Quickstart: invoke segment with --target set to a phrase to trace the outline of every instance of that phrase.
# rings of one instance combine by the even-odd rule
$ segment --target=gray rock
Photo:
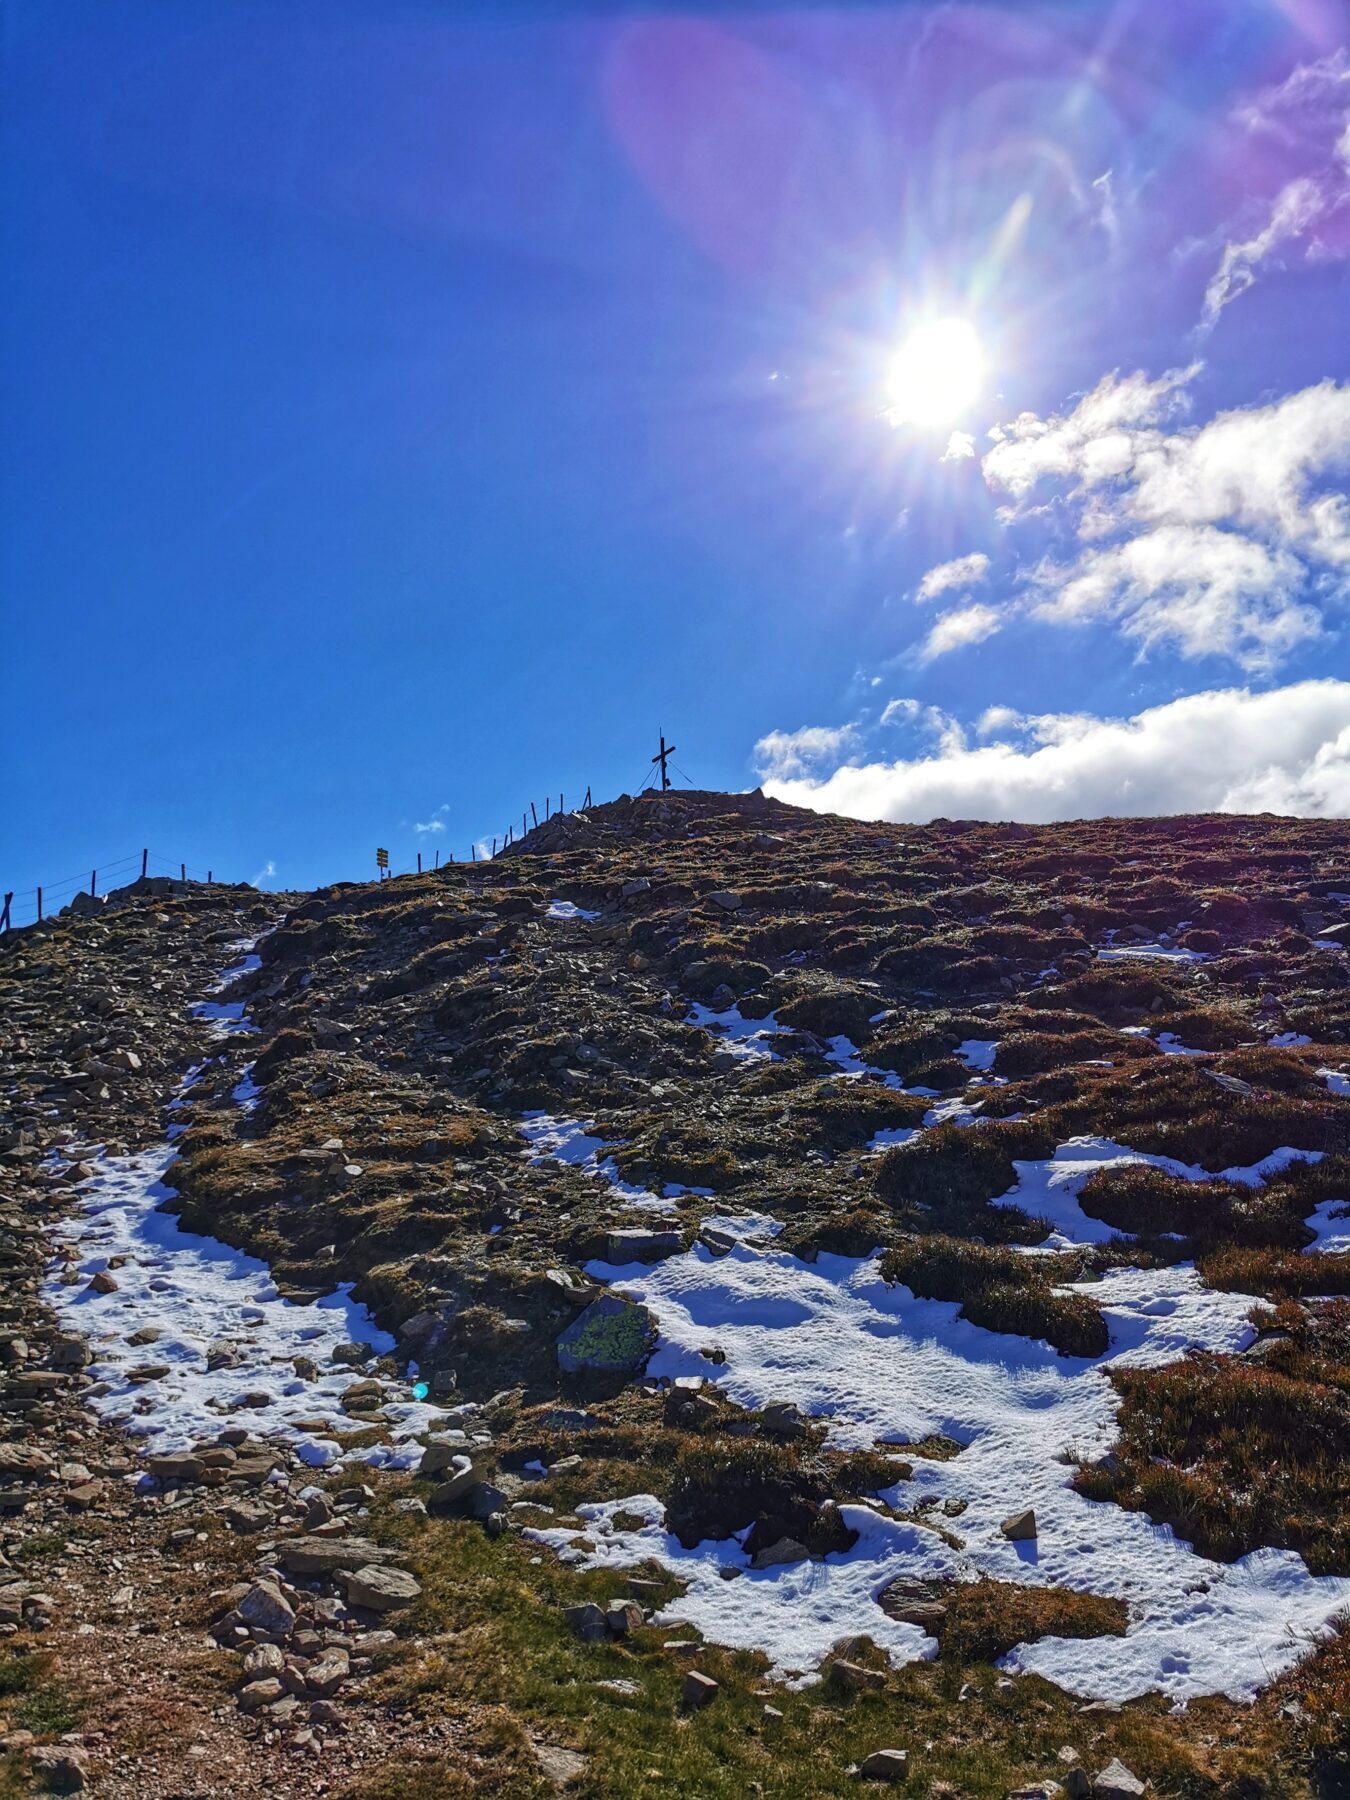
[[[1000,1530],[1007,1539],[1014,1541],[1034,1540],[1037,1536],[1037,1525],[1034,1510],[1029,1508],[1014,1513],[1004,1520],[1000,1526]]]
[[[240,1711],[252,1712],[280,1701],[284,1696],[286,1691],[280,1676],[264,1676],[249,1683],[239,1691],[237,1701]]]
[[[634,1261],[653,1261],[679,1253],[683,1247],[682,1233],[672,1230],[654,1231],[637,1228],[625,1228],[609,1231],[607,1238],[607,1257],[610,1263],[618,1264]]]
[[[292,1574],[306,1577],[323,1575],[394,1560],[398,1553],[359,1536],[311,1537],[282,1540],[276,1547],[276,1555],[282,1566]]]
[[[705,896],[709,902],[728,912],[734,912],[740,910],[744,903],[742,895],[733,891],[715,891]]]
[[[583,1641],[592,1642],[601,1641],[609,1636],[608,1622],[605,1614],[596,1603],[584,1603],[564,1608],[564,1617],[574,1634]]]
[[[799,1541],[784,1537],[754,1554],[750,1567],[760,1569],[799,1562],[806,1559],[810,1552]]]
[[[644,1365],[656,1341],[656,1330],[647,1308],[609,1292],[584,1309],[561,1334],[556,1342],[560,1369],[565,1373],[593,1372],[631,1374]]]
[[[54,1744],[37,1747],[30,1751],[30,1766],[35,1777],[50,1791],[61,1793],[77,1792],[85,1788],[88,1779],[89,1755],[81,1746],[68,1744]]]
[[[264,1578],[255,1581],[237,1605],[239,1618],[247,1625],[275,1635],[284,1635],[294,1626],[295,1612],[275,1582]]]
[[[350,1664],[347,1652],[338,1646],[326,1650],[310,1664],[305,1673],[305,1687],[312,1698],[327,1699],[333,1696],[350,1675]]]
[[[342,1575],[342,1584],[348,1604],[379,1612],[395,1610],[411,1604],[421,1595],[420,1583],[408,1572],[391,1567],[372,1564]]]
[[[719,1691],[719,1684],[712,1678],[700,1672],[691,1670],[685,1676],[682,1693],[683,1704],[688,1708],[697,1709],[710,1704],[716,1697]]]
[[[1132,1797],[1144,1794],[1146,1785],[1116,1758],[1093,1777],[1091,1792],[1095,1796],[1102,1796],[1106,1800],[1132,1800]]]
[[[902,1750],[886,1748],[871,1752],[860,1765],[859,1772],[865,1779],[893,1782],[905,1780],[908,1768],[908,1753]]]

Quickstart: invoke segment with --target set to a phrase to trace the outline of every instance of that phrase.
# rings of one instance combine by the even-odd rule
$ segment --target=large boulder
[[[561,1334],[556,1342],[560,1369],[565,1373],[632,1374],[644,1366],[656,1342],[655,1323],[646,1308],[617,1294],[606,1293],[583,1310]]]

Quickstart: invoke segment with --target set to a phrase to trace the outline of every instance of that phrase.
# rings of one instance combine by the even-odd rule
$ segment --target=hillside
[[[0,1497],[0,1795],[63,1783],[121,1797],[240,1794],[688,1796],[902,1794],[1308,1796],[1350,1791],[1350,1397],[1350,837],[1344,822],[1218,816],[1037,826],[862,824],[745,795],[648,794],[550,820],[494,861],[295,896],[154,881],[0,942],[4,1051]]]

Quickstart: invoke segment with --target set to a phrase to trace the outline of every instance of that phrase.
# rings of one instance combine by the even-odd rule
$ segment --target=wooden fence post
[[[561,792],[558,811],[561,816],[565,811],[564,796]]]
[[[438,870],[439,866],[439,850],[437,849],[434,854],[434,868]]]
[[[530,811],[535,828],[538,826],[538,820],[537,811],[532,800],[530,803]]]
[[[208,868],[207,883],[209,885],[213,884],[213,871]]]
[[[180,863],[180,879],[184,884],[186,881],[186,868],[185,863]]]
[[[91,898],[96,897],[97,889],[96,887],[97,873],[96,869],[91,872],[91,877],[90,894]]]
[[[40,924],[43,919],[43,890],[41,886],[36,889],[37,911],[37,920]]]
[[[422,861],[421,852],[418,850],[417,857],[417,872],[420,876],[422,872]]]
[[[13,897],[13,891],[5,893],[3,900],[3,910],[0,914],[0,931],[8,932],[11,928],[11,905]]]
[[[147,876],[148,862],[148,850],[143,848],[142,857],[141,880],[145,880]]]

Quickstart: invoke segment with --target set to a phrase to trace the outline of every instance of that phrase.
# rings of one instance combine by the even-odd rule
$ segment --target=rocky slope
[[[1350,832],[1343,824],[1266,818],[909,827],[819,818],[754,797],[670,793],[556,818],[492,863],[290,897],[160,885],[2,942],[5,1317],[0,1689],[12,1785],[88,1781],[111,1793],[229,1794],[264,1780],[281,1792],[576,1794],[839,1794],[870,1778],[913,1794],[1075,1791],[1298,1795],[1346,1791],[1346,1647],[1328,1628],[1350,1561],[1350,1221],[1339,1223],[1350,1189]],[[262,1260],[273,1284],[230,1343],[156,1343],[155,1291],[195,1232]],[[123,1154],[150,1152],[175,1129],[156,1247],[113,1268],[100,1207],[135,1187]],[[270,1337],[273,1310],[316,1319],[344,1283],[374,1317],[363,1339],[306,1356]],[[1206,1648],[1202,1606],[1170,1608],[1184,1587],[1255,1645],[1260,1682]],[[1027,1411],[1027,1383],[1052,1384],[1074,1429],[1033,1441]],[[193,1009],[255,938],[256,959],[205,1017]]]

